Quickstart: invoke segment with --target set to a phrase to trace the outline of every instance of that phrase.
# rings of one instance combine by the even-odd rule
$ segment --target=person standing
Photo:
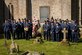
[[[37,22],[38,30],[41,26],[39,20],[37,20]]]
[[[72,40],[72,42],[78,42],[79,37],[78,34],[78,26],[73,20],[70,27],[71,28]]]
[[[56,37],[56,41],[60,41],[60,35],[61,27],[58,22],[57,22],[55,26],[55,31]]]
[[[51,31],[50,29],[51,39],[53,41],[55,41],[55,26],[53,21],[51,24]]]
[[[46,40],[46,21],[44,21],[45,23],[43,25],[43,32],[44,40]]]
[[[65,27],[68,32],[69,28],[69,27],[66,21],[63,21],[61,25],[61,32]],[[68,34],[67,32],[67,36],[66,37],[68,41],[69,39]],[[62,39],[63,37],[65,35],[62,35]],[[62,32],[62,34],[63,34],[63,33]]]
[[[23,38],[22,37],[22,33],[23,25],[20,19],[18,19],[18,24],[17,22],[18,26],[18,30],[19,34],[18,32],[19,36],[19,39]]]
[[[12,25],[12,26],[13,38],[14,40],[16,37],[16,31],[17,27],[16,20],[13,20]]]
[[[10,32],[9,24],[8,20],[5,20],[5,24],[4,22],[3,27],[4,34],[6,39],[10,39],[10,35],[11,37]]]
[[[47,21],[46,24],[46,36],[47,40],[50,40],[50,28],[51,30],[50,26],[51,28],[49,21]]]
[[[32,24],[31,20],[28,20],[28,33],[29,39],[32,38]]]
[[[17,39],[20,39],[20,34],[21,30],[20,32],[21,26],[19,23],[19,21],[17,21],[17,27],[16,31]]]
[[[25,37],[24,28],[24,19],[22,19],[20,23],[21,23],[21,38],[23,39]]]
[[[28,20],[26,20],[24,24],[24,26],[25,38],[27,41],[29,39],[28,30],[28,25],[29,27]]]

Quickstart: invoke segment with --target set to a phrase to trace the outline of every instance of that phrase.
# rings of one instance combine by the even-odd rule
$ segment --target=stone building
[[[56,20],[57,18],[64,19],[69,19],[70,21],[71,17],[71,0],[32,0],[32,19],[35,15],[36,18],[41,19],[41,21],[49,17],[50,18],[53,16]]]
[[[42,22],[47,18],[55,17],[53,18],[55,19],[59,18],[60,19],[67,19],[72,20],[70,19],[75,19],[79,21],[81,21],[81,3],[82,1],[80,0],[6,0],[4,1],[6,5],[6,6],[8,9],[5,8],[5,15],[4,13],[5,18],[17,19],[20,18],[20,19],[23,18],[27,18],[31,19],[36,18],[40,20]]]
[[[30,16],[31,10],[31,0],[5,0],[5,3],[8,9],[5,8],[5,15],[4,13],[5,17],[5,18],[9,19],[7,18],[12,19],[19,19],[20,17],[20,19],[24,18],[28,17],[26,18],[31,18],[31,14]]]
[[[1,20],[0,21],[6,19],[17,19],[21,18],[19,19],[25,18],[29,19],[34,20],[35,18],[40,20],[40,22],[42,22],[47,18],[55,17],[53,18],[56,19],[58,18],[61,19],[77,20],[79,25],[81,25],[82,23],[82,14],[81,16],[82,12],[81,9],[82,11],[82,5],[81,7],[82,3],[81,4],[82,0],[0,0],[0,9],[1,7],[0,12],[0,18]]]

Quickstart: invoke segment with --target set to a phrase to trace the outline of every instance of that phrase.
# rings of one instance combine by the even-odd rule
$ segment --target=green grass
[[[19,55],[21,55],[21,53],[25,53],[23,52],[30,50],[28,51],[33,51],[44,52],[45,54],[46,55],[82,55],[82,43],[77,43],[79,44],[73,43],[71,43],[71,46],[64,46],[59,43],[61,42],[56,42],[46,41],[42,44],[35,44],[34,45],[33,40],[26,40],[23,39],[19,40],[15,40],[15,42],[19,45],[19,49],[20,49]],[[9,55],[8,53],[8,49],[7,51],[6,47],[4,47],[4,39],[0,39],[0,55]],[[7,40],[8,47],[11,43],[11,40]],[[15,53],[15,55],[16,55],[16,54]]]

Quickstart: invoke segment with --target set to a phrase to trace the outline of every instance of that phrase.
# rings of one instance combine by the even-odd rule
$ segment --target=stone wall
[[[19,5],[18,0],[13,0],[13,2],[12,2],[14,6],[13,5],[14,9],[13,8],[14,12],[14,16],[13,14],[14,18],[14,19],[18,19],[19,17]]]
[[[19,18],[26,18],[26,0],[19,0],[19,4],[18,2],[19,6]]]
[[[64,19],[71,19],[71,0],[33,0],[31,1],[32,7],[32,18],[37,17],[35,18],[40,19],[40,8],[39,10],[40,6],[49,6],[50,8],[50,17],[49,18],[53,17],[52,16],[56,19],[58,18],[61,19],[59,18]],[[22,18],[26,18],[27,16],[27,12],[30,10],[27,10],[26,6],[27,8],[26,1],[27,0],[5,0],[5,3],[7,7],[8,7],[9,3],[12,3],[13,7],[13,13],[14,19]],[[5,8],[5,18],[9,18],[9,13],[8,15],[9,9],[8,11],[9,8]],[[28,8],[29,8],[29,7],[28,6]],[[11,15],[12,15],[12,14],[11,13]]]
[[[53,17],[52,16],[56,19],[56,18],[67,19],[71,19],[71,0],[32,0],[32,18],[37,17],[35,18],[40,19],[40,9],[39,11],[40,6],[50,6],[50,17],[49,18]]]
[[[62,19],[70,19],[71,21],[71,0],[62,0]]]
[[[14,17],[14,19],[19,19],[19,18],[22,19],[22,18],[26,18],[26,0],[5,0],[5,4],[6,4],[7,8],[5,8],[5,18],[9,18],[8,10],[9,8],[8,8],[9,3],[12,3],[13,6],[13,17]],[[8,8],[8,9],[7,8]],[[12,14],[11,14],[12,15]]]

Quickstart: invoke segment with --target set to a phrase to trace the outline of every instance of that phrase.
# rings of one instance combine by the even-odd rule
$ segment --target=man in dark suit
[[[18,24],[17,22],[18,29],[17,27],[18,31],[18,37],[19,35],[18,40],[20,38],[21,40],[22,36],[22,33],[23,25],[20,19],[18,19]]]
[[[46,39],[46,21],[44,21],[45,23],[43,25],[43,31],[44,33],[43,32],[44,38],[45,41]]]
[[[21,28],[20,26],[21,30],[20,28],[21,34],[20,32],[22,40],[24,37],[25,39],[24,27],[24,22],[25,22],[23,18],[20,22]]]
[[[51,26],[48,20],[46,23],[46,36],[47,40],[50,40],[50,28],[51,30],[50,26]]]
[[[73,20],[71,24],[72,25],[70,25],[72,37],[72,42],[78,42],[79,37],[78,34],[78,26]]]
[[[69,26],[66,21],[64,21],[61,26],[62,30],[65,28],[66,28],[67,32],[69,30]],[[69,40],[68,33],[67,34],[66,38]]]
[[[70,26],[71,26],[71,21],[67,20],[66,19],[66,24],[68,27],[67,31],[68,29],[68,33],[67,40],[70,41],[71,41],[71,36],[72,38]]]
[[[16,37],[16,31],[17,27],[16,20],[13,20],[12,25],[12,26],[13,38],[14,40]]]
[[[53,41],[55,41],[55,27],[54,22],[51,22],[51,31],[50,29],[51,39]]]
[[[60,35],[61,27],[58,22],[57,22],[55,26],[55,30],[56,36],[56,41],[60,41]]]
[[[21,35],[21,24],[18,20],[17,22],[17,27],[16,31],[17,39],[20,39]]]
[[[5,20],[5,23],[3,25],[3,29],[5,36],[6,39],[10,39],[10,35],[11,37],[10,32],[9,24],[8,20]]]
[[[29,27],[28,20],[26,20],[24,24],[24,26],[25,38],[27,41],[29,39],[29,35],[28,31]]]
[[[32,37],[32,24],[31,20],[28,20],[28,36],[30,40]]]

